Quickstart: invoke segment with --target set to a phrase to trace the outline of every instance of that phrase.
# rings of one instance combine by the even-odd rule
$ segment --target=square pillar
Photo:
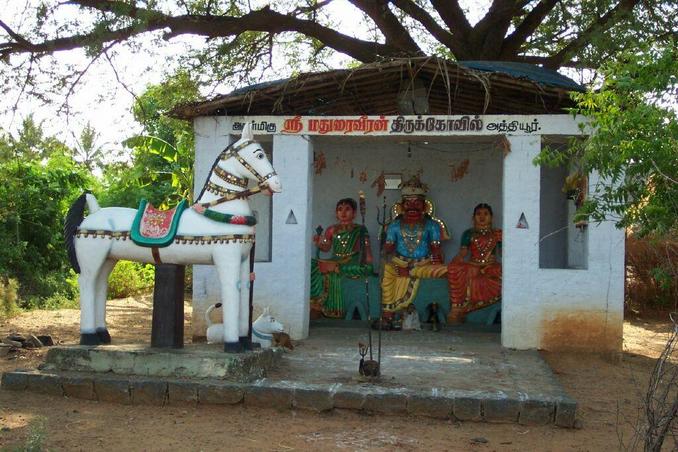
[[[255,265],[256,280],[254,292],[255,304],[270,308],[271,313],[282,322],[293,339],[302,339],[308,336],[311,250],[312,226],[311,221],[313,186],[312,169],[313,157],[313,146],[308,137],[298,136],[275,135],[273,141],[273,165],[280,178],[283,188],[282,192],[273,195],[272,230],[272,245],[271,262],[259,263]]]
[[[532,163],[541,150],[541,136],[507,136],[511,151],[504,157],[503,180],[503,197],[502,292],[502,346],[521,349],[538,347],[540,334],[538,330],[541,321],[536,288],[539,263],[540,167]],[[529,228],[523,229],[517,227],[522,214],[524,216]]]

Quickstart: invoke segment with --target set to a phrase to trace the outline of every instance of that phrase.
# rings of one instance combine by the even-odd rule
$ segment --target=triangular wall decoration
[[[294,210],[290,210],[287,219],[285,223],[288,224],[298,224],[296,217],[293,211]]]
[[[516,228],[521,229],[529,229],[529,225],[526,219],[524,212],[522,212],[520,217],[516,226]]]

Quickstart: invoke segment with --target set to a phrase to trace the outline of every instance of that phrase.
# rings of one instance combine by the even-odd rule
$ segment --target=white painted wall
[[[283,185],[282,193],[274,195],[272,221],[272,262],[260,262],[255,265],[256,279],[254,293],[254,303],[261,306],[269,306],[272,314],[284,324],[292,339],[307,338],[309,317],[310,267],[311,252],[308,242],[312,234],[311,209],[314,192],[312,174],[313,146],[308,137],[275,135],[273,141],[274,166]],[[292,210],[297,224],[286,223]]]
[[[591,334],[600,336],[601,340],[620,333],[623,316],[623,293],[624,233],[614,227],[612,222],[589,226],[588,270],[562,269],[539,269],[539,223],[540,205],[539,182],[540,168],[532,164],[534,157],[539,153],[541,142],[539,137],[521,136],[507,137],[511,145],[511,151],[504,161],[504,220],[502,344],[507,347],[523,349],[547,346],[545,339],[553,332],[547,329],[569,322],[575,333],[584,336]],[[516,223],[523,212],[529,224],[530,229],[516,229]],[[579,340],[575,337],[563,337],[563,349]],[[600,351],[613,351],[612,341],[606,343],[600,342]],[[567,317],[566,312],[574,313],[580,319]],[[579,321],[583,328],[577,331],[575,321]],[[595,185],[596,175],[591,176],[591,186]],[[595,341],[587,348],[595,350]]]

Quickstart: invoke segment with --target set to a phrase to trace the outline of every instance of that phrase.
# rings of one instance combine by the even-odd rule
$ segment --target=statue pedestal
[[[110,345],[101,347],[79,346],[61,346],[50,348],[47,354],[43,370],[102,373],[143,376],[183,378],[207,378],[246,382],[265,377],[267,373],[279,360],[282,354],[282,349],[267,349],[238,354],[224,354],[222,344],[192,344],[183,349],[160,350],[141,345]]]
[[[448,283],[446,279],[438,278],[425,278],[421,281],[414,304],[422,321],[426,321],[428,317],[427,306],[432,303],[437,303],[439,308],[438,313],[440,323],[446,323],[449,306]],[[367,320],[366,309],[366,291],[364,278],[358,279],[342,278],[341,286],[346,310],[345,319],[350,321],[357,309],[361,320]],[[379,305],[381,301],[381,291],[380,282],[377,276],[369,276],[369,294],[370,314],[373,319],[379,318]]]

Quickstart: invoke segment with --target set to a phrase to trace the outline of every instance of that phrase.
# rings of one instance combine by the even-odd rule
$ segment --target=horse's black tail
[[[76,273],[80,273],[80,268],[75,250],[74,238],[78,227],[82,222],[84,218],[84,212],[86,204],[86,195],[90,192],[88,190],[76,199],[69,209],[65,219],[64,230],[64,241],[70,263]]]

